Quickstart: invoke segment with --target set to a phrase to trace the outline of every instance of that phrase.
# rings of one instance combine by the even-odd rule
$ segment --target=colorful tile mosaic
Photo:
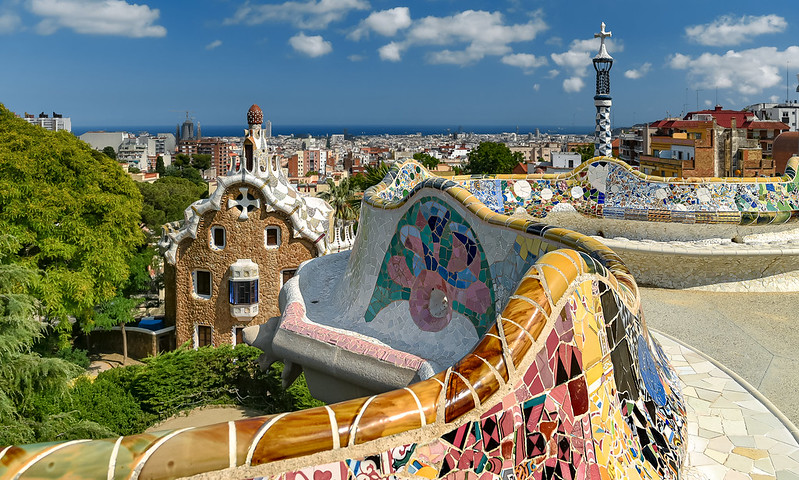
[[[781,178],[669,179],[642,174],[623,162],[607,157],[601,157],[584,163],[571,172],[558,175],[549,174],[486,176],[477,178],[462,176],[449,180],[437,179],[413,161],[398,166],[391,184],[383,184],[376,189],[375,204],[385,208],[392,208],[405,200],[410,192],[439,180],[458,185],[466,189],[493,212],[509,215],[521,209],[533,217],[545,218],[558,203],[568,203],[584,215],[592,217],[646,221],[683,223],[778,224],[795,219],[799,211],[799,180],[794,176],[799,162],[792,160],[787,167],[786,176]]]
[[[405,171],[392,173],[402,192],[378,188],[368,191],[364,201],[375,210],[365,218],[379,220],[381,210],[408,204],[405,213],[397,212],[370,305],[373,315],[395,300],[407,301],[414,323],[420,330],[435,329],[462,310],[472,316],[482,338],[464,358],[427,379],[397,390],[317,408],[214,425],[112,439],[0,448],[0,478],[72,477],[77,478],[172,478],[197,474],[289,480],[368,480],[403,478],[499,480],[583,480],[679,478],[686,454],[686,409],[677,378],[660,346],[651,338],[642,321],[635,282],[614,253],[595,240],[567,230],[511,218],[494,210],[458,183],[433,178],[414,163]],[[479,180],[480,195],[489,203],[508,188],[516,198],[549,196],[593,201],[606,192],[561,180],[543,178],[516,186],[512,179]],[[305,332],[303,305],[288,303],[285,314],[293,331]],[[325,342],[347,348],[346,331],[327,336]],[[401,358],[384,348],[394,361],[417,362],[412,356]],[[413,195],[426,186],[445,193]],[[365,342],[354,342],[351,348],[372,351]],[[465,221],[464,208],[480,220]],[[485,255],[491,246],[493,263]]]
[[[380,310],[393,301],[408,300],[411,317],[418,328],[424,331],[440,331],[451,321],[453,313],[458,313],[470,319],[481,336],[495,317],[494,294],[486,256],[474,232],[460,215],[445,204],[430,198],[423,198],[406,213],[397,226],[397,231],[388,248],[365,318],[366,323],[371,321]]]

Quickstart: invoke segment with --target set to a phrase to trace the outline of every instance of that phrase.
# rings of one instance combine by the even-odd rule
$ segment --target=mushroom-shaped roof
[[[774,160],[776,173],[784,173],[788,160],[793,156],[799,154],[799,132],[793,131],[788,131],[780,134],[774,139],[772,147],[772,155]]]
[[[247,116],[247,124],[252,125],[258,124],[259,125],[263,123],[263,113],[261,109],[257,104],[253,104],[248,111]]]

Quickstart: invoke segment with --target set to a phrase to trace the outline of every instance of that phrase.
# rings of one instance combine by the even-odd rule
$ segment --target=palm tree
[[[328,202],[334,209],[336,218],[344,220],[353,220],[358,218],[362,194],[350,177],[346,177],[341,180],[337,186],[332,179],[327,179],[328,191],[318,193],[318,197]]]

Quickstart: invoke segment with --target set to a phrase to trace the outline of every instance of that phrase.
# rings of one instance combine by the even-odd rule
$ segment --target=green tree
[[[163,175],[165,172],[165,166],[163,156],[159,155],[156,160],[156,171],[159,175]]]
[[[142,171],[137,167],[129,167],[128,172],[131,173],[139,173]]]
[[[478,147],[469,152],[467,164],[464,167],[464,172],[470,174],[510,174],[515,166],[523,159],[521,152],[511,152],[509,148],[503,143],[489,142],[481,142]]]
[[[43,358],[32,350],[33,343],[42,336],[44,325],[34,317],[34,298],[27,292],[37,281],[36,271],[14,261],[13,254],[19,247],[18,241],[3,235],[0,239],[0,446],[38,441],[36,416],[41,414],[36,407],[38,395],[66,395],[68,383],[78,371],[77,367],[58,358]]]
[[[417,161],[430,170],[435,169],[440,162],[440,160],[428,154],[422,152],[418,152],[413,155],[413,159]]]
[[[118,159],[117,158],[117,154],[115,150],[112,146],[107,146],[103,148],[102,153],[114,160]]]
[[[381,162],[379,165],[375,166],[371,165],[367,165],[363,174],[354,175],[351,179],[355,188],[362,191],[366,190],[372,186],[376,185],[382,181],[388,173],[390,167],[386,164]]]
[[[41,272],[31,286],[30,293],[37,299],[41,314],[57,324],[64,344],[68,341],[72,328],[68,318],[73,315],[81,324],[91,317],[94,306],[115,296],[120,286],[129,276],[128,261],[144,239],[139,224],[142,207],[142,198],[135,184],[123,171],[117,163],[65,131],[49,132],[19,119],[0,104],[0,231],[12,236],[16,243],[15,258],[21,265]]]
[[[328,202],[334,209],[336,218],[347,220],[352,220],[357,218],[359,213],[361,196],[357,194],[361,191],[356,186],[351,177],[344,177],[337,186],[332,179],[327,179],[328,191],[320,192],[317,196]]]
[[[176,168],[181,169],[191,164],[191,159],[188,155],[181,153],[177,153],[173,158],[171,167],[172,166]]]
[[[161,232],[161,226],[166,223],[182,219],[186,208],[192,203],[202,197],[207,191],[204,181],[201,186],[187,179],[174,176],[165,176],[152,183],[141,183],[137,184],[143,198],[144,203],[141,213],[141,221],[147,225],[149,229],[157,234]]]
[[[207,184],[198,170],[190,166],[186,166],[179,168],[174,165],[166,167],[163,177],[176,177],[185,179],[190,181],[206,190],[207,188]]]
[[[595,146],[592,144],[585,144],[587,145],[582,145],[571,148],[571,152],[575,152],[581,154],[581,161],[584,162],[593,158],[594,158],[594,152]]]
[[[128,352],[125,325],[135,320],[134,315],[134,309],[144,300],[137,298],[127,298],[120,295],[101,303],[96,307],[94,316],[91,321],[87,322],[82,326],[84,333],[89,334],[95,328],[109,329],[115,326],[120,326],[122,331],[123,345],[123,365],[127,362]]]
[[[193,154],[191,161],[191,166],[201,172],[210,168],[211,166],[212,156],[209,154],[198,154]]]

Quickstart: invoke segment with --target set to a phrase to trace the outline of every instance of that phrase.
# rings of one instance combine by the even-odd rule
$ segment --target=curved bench
[[[462,359],[423,380],[395,390],[312,409],[200,427],[101,440],[0,447],[0,478],[172,478],[188,476],[239,478],[262,476],[283,480],[408,478],[561,479],[652,478],[677,478],[685,456],[685,408],[674,372],[644,323],[636,283],[616,254],[596,240],[574,232],[494,213],[463,188],[439,178],[419,183],[410,191],[397,192],[404,200],[386,200],[377,194],[396,187],[396,168],[390,181],[366,193],[366,209],[347,271],[353,271],[370,236],[364,233],[371,221],[377,230],[387,228],[386,218],[399,218],[415,208],[418,220],[425,199],[431,198],[439,218],[455,211],[482,233],[519,236],[526,249],[535,240],[543,250],[527,252],[536,260],[519,274],[493,317],[476,344]],[[452,237],[469,239],[469,229],[448,225]],[[307,323],[308,317],[294,307],[284,309],[284,322],[289,314]],[[402,270],[384,245],[386,264],[398,272]],[[411,239],[408,250],[422,248]],[[474,245],[463,239],[468,255]],[[452,278],[465,282],[466,274]],[[425,313],[413,319],[431,319]],[[450,242],[450,250],[462,249]],[[383,214],[396,209],[394,217]]]

